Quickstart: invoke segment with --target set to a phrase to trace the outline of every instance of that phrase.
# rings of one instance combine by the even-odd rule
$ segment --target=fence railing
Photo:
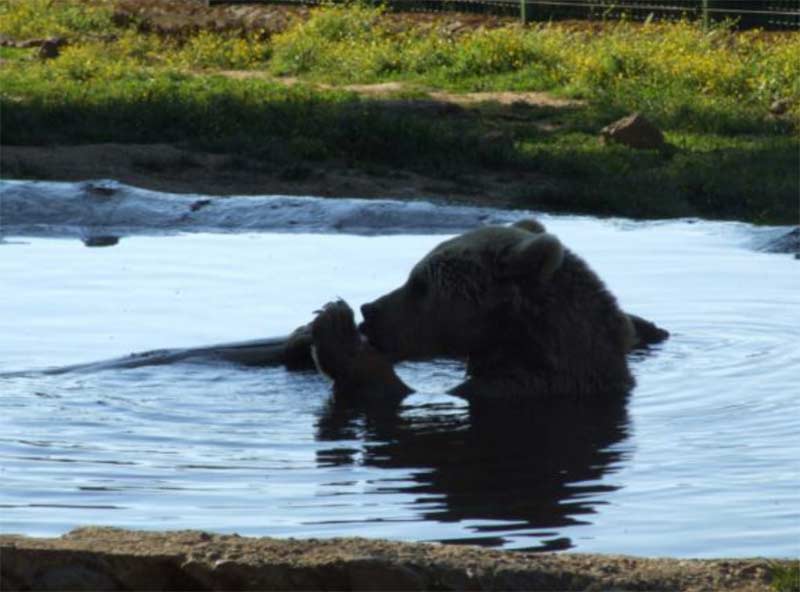
[[[546,20],[560,18],[591,19],[617,19],[623,16],[633,20],[644,20],[648,18],[669,19],[690,18],[709,22],[729,19],[736,22],[740,28],[800,29],[800,0],[533,0],[521,0],[521,7],[525,9],[522,17],[526,20]]]
[[[442,12],[449,11],[476,12],[520,17],[524,22],[569,19],[591,20],[627,18],[633,20],[657,19],[670,20],[685,18],[701,20],[706,23],[727,20],[734,21],[739,28],[754,28],[800,30],[800,0],[372,0],[377,4],[383,4],[392,10],[405,11]],[[330,0],[206,0],[209,5],[261,3],[316,5],[330,3]]]

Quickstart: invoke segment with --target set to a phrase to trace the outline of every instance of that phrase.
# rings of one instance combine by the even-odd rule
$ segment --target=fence
[[[800,0],[383,0],[372,0],[376,3],[385,4],[392,10],[407,11],[441,12],[446,11],[477,12],[510,16],[519,16],[524,21],[543,21],[565,19],[585,19],[592,20],[625,18],[636,20],[651,18],[664,20],[686,18],[701,20],[705,22],[731,20],[741,28],[754,28],[800,30]],[[206,0],[209,5],[222,4],[270,3],[315,5],[329,3],[329,0]]]
[[[742,28],[800,29],[800,0],[605,0],[521,0],[522,19],[527,20],[544,20],[560,18],[591,19],[617,19],[624,15],[631,20],[644,20],[648,18],[669,19],[690,18],[706,21],[734,20]]]

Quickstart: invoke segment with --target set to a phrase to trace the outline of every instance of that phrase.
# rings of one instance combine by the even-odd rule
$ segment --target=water
[[[407,399],[398,418],[374,418],[330,404],[329,384],[316,374],[218,364],[182,364],[119,371],[0,379],[0,531],[53,536],[80,525],[98,524],[147,529],[197,528],[250,535],[317,537],[352,535],[410,540],[455,541],[517,549],[551,549],[675,556],[797,556],[800,552],[800,408],[800,263],[788,256],[759,253],[749,248],[756,231],[745,225],[677,222],[643,224],[572,217],[547,217],[547,227],[594,266],[627,309],[669,328],[673,337],[656,351],[631,362],[639,383],[627,404],[590,417],[471,418],[462,401],[444,394],[464,376],[459,363],[403,364],[400,375],[419,391]],[[0,372],[86,362],[153,348],[188,346],[280,335],[307,321],[319,304],[338,296],[357,306],[399,284],[413,264],[443,237],[430,235],[294,234],[188,234],[173,236],[126,236],[114,247],[87,249],[78,239],[9,237],[0,246]]]

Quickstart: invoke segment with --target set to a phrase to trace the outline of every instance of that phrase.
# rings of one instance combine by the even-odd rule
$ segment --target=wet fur
[[[383,396],[411,391],[388,367],[397,360],[445,357],[466,359],[468,378],[452,392],[473,401],[503,401],[541,398],[586,399],[627,392],[635,384],[625,356],[633,347],[663,340],[668,334],[648,321],[622,313],[615,298],[583,260],[565,248],[536,221],[528,220],[511,227],[486,227],[443,242],[417,264],[404,285],[364,307],[363,333],[370,339],[353,350],[351,336],[342,351],[334,348],[345,315],[352,321],[352,311],[342,301],[328,305],[314,321],[315,337],[325,335],[328,351],[334,352],[338,362],[329,359],[328,366],[340,364],[347,370],[334,377],[337,392],[357,391],[363,398],[372,388]],[[342,363],[343,350],[356,352]],[[344,332],[352,335],[354,326]]]

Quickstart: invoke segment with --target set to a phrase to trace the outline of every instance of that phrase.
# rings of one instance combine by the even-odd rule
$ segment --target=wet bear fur
[[[362,398],[400,398],[411,391],[395,374],[391,364],[403,360],[453,358],[466,360],[467,379],[451,392],[476,403],[551,398],[585,399],[625,393],[635,384],[626,356],[635,347],[664,340],[668,333],[649,322],[621,311],[615,298],[592,269],[535,220],[526,220],[509,227],[491,226],[471,231],[439,244],[413,268],[405,284],[362,308],[364,321],[357,331],[350,308],[342,300],[325,306],[312,325],[313,350],[318,367],[333,379],[336,392]]]

